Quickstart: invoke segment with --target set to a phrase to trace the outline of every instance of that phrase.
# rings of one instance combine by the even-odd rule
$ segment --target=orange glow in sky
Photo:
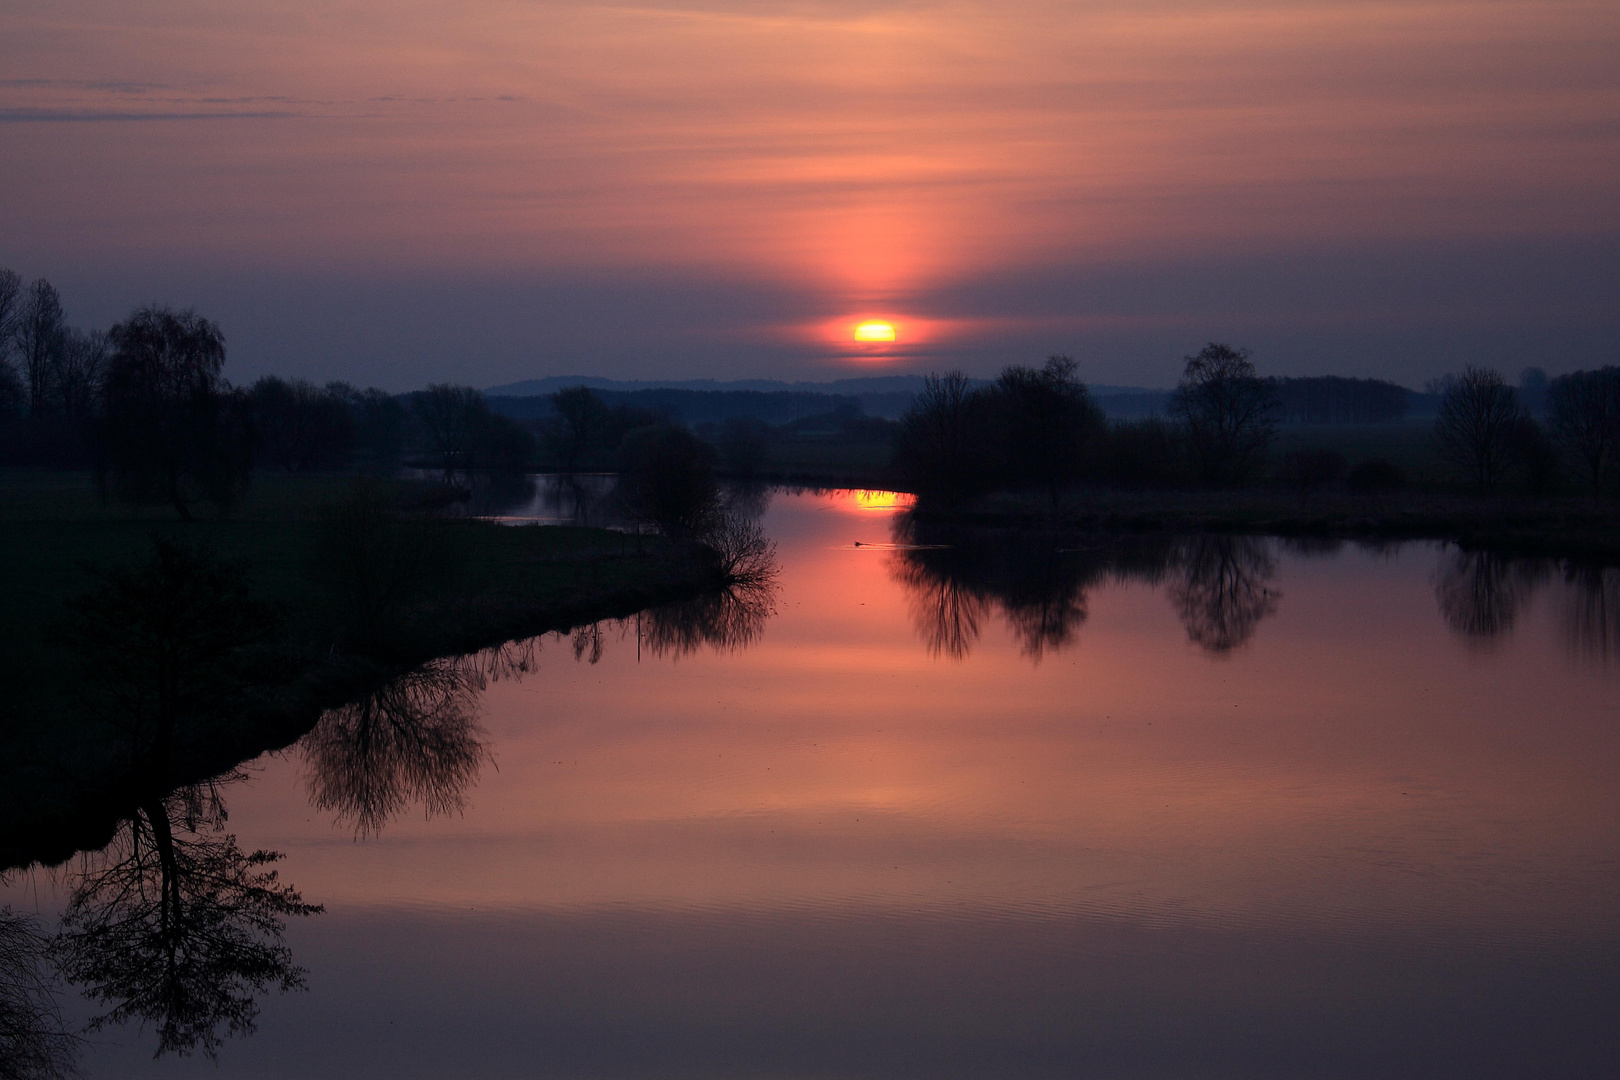
[[[849,311],[931,311],[937,321],[921,335],[908,317],[895,335],[913,361],[973,341],[1000,364],[1013,334],[1066,352],[1096,300],[1075,269],[1106,276],[1119,264],[1215,266],[1223,289],[1235,264],[1289,251],[1393,251],[1403,245],[1614,236],[1620,229],[1620,5],[1581,0],[1066,2],[1062,0],[653,4],[473,0],[455,5],[247,0],[221,8],[176,0],[131,5],[110,0],[17,0],[0,19],[0,112],[8,147],[0,166],[0,252],[24,276],[99,273],[121,259],[267,273],[343,273],[378,282],[405,269],[438,280],[500,275],[769,288],[783,313],[761,318],[747,297],[705,307],[681,330],[706,346],[739,324],[767,326],[739,354],[762,345],[856,363],[876,358],[851,346]],[[1113,317],[1175,328],[1192,345],[1222,331],[1221,310],[1189,313],[1156,297],[1122,299]],[[543,336],[560,321],[544,312],[522,326],[523,353],[579,363]],[[660,306],[622,302],[626,353],[671,341],[632,322]],[[131,271],[119,304],[151,299],[151,287]],[[1295,306],[1328,319],[1334,304],[1311,293]],[[837,333],[802,334],[801,327],[838,315]],[[998,322],[993,338],[959,332],[984,319]]]

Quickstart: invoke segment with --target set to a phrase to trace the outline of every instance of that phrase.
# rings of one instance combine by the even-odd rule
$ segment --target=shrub
[[[626,435],[619,447],[619,496],[634,515],[673,535],[694,536],[709,524],[719,505],[719,492],[714,473],[714,450],[685,428],[665,423],[641,428]]]

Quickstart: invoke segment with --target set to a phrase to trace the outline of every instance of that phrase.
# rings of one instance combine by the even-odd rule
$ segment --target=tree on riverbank
[[[1501,485],[1513,463],[1520,427],[1529,420],[1519,403],[1515,392],[1497,371],[1470,366],[1458,377],[1450,382],[1443,397],[1435,427],[1435,435],[1442,452],[1455,469],[1467,477],[1480,493],[1490,493]]]
[[[177,312],[165,307],[145,307],[107,332],[113,350],[102,386],[103,415],[97,427],[98,482],[103,491],[136,503],[171,503],[183,519],[190,519],[190,504],[200,498],[225,508],[235,502],[247,485],[252,463],[253,433],[245,397],[231,390],[221,373],[225,358],[225,338],[216,325],[192,311]]]
[[[1169,403],[1169,412],[1178,424],[1198,474],[1209,483],[1232,483],[1251,479],[1259,472],[1276,431],[1278,415],[1277,402],[1271,386],[1259,378],[1246,350],[1211,341],[1197,354],[1186,358],[1183,376]]]
[[[989,410],[995,421],[1001,472],[1015,483],[1043,487],[1055,505],[1062,489],[1080,477],[1084,460],[1105,427],[1103,418],[1077,374],[1078,365],[1069,356],[1051,356],[1042,369],[1014,365],[1003,370],[990,391]]]
[[[922,498],[949,504],[959,502],[978,494],[987,478],[988,401],[982,393],[973,389],[971,380],[959,370],[939,375],[929,374],[911,409],[903,416],[895,444],[894,464],[905,485]]]
[[[1579,371],[1553,379],[1548,388],[1548,420],[1554,437],[1577,464],[1594,493],[1601,492],[1610,483],[1620,457],[1620,368],[1609,366],[1593,371]]]

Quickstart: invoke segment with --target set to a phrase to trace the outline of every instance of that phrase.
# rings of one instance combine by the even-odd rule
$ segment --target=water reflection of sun
[[[834,505],[840,509],[856,512],[878,511],[883,512],[901,510],[909,507],[915,502],[915,497],[908,493],[871,489],[850,489],[833,493]]]

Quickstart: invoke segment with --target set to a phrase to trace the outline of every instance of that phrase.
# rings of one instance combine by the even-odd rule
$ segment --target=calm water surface
[[[285,939],[308,990],[260,997],[256,1033],[224,1041],[218,1059],[153,1057],[154,1029],[114,1025],[93,1035],[85,1071],[97,1077],[938,1077],[1559,1077],[1616,1075],[1620,1037],[1620,579],[1417,546],[1307,550],[1263,540],[1111,543],[895,533],[892,497],[777,493],[763,518],[783,565],[774,595],[606,625],[440,668],[385,702],[331,717],[301,747],[259,761],[223,794],[240,848],[282,851],[279,876],[325,912],[288,919]],[[0,899],[55,920],[76,880],[74,866],[12,880]]]

